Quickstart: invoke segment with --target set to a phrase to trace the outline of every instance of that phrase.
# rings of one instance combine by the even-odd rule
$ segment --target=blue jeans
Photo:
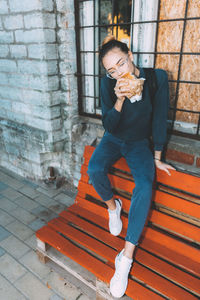
[[[95,150],[90,160],[88,168],[88,173],[91,181],[95,189],[102,199],[105,201],[112,199],[113,195],[109,179],[107,175],[110,167],[122,156],[125,158],[130,169],[135,182],[135,187],[132,195],[128,218],[128,227],[125,240],[130,242],[135,245],[138,245],[138,241],[143,230],[151,203],[152,191],[152,186],[154,178],[155,169],[153,157],[152,153],[149,147],[149,142],[147,138],[139,141],[131,141],[127,142],[115,137],[111,134],[106,132],[100,143]]]

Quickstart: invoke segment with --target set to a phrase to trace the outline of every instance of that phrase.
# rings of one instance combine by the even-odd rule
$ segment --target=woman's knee
[[[100,163],[96,160],[91,159],[88,166],[88,171],[86,172],[90,175],[88,176],[94,176],[100,173],[104,173],[104,169],[102,165],[104,164]]]
[[[143,193],[147,192],[151,192],[153,184],[153,178],[149,176],[142,176],[142,177],[135,179],[135,188],[139,189],[139,190],[143,191]]]

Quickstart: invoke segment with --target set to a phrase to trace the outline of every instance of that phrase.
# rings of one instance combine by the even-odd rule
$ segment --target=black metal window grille
[[[101,118],[101,110],[99,98],[100,77],[104,76],[104,72],[98,58],[98,48],[102,41],[109,31],[110,32],[114,33],[118,39],[119,29],[122,28],[130,34],[130,48],[134,55],[148,54],[154,56],[154,63],[153,67],[155,68],[157,55],[178,55],[179,57],[177,80],[169,79],[169,83],[176,83],[174,102],[170,106],[170,123],[169,130],[175,134],[200,139],[200,111],[198,110],[182,109],[177,107],[180,84],[183,83],[187,83],[193,85],[198,85],[198,89],[200,89],[200,81],[193,81],[181,80],[180,76],[183,57],[185,55],[194,55],[199,57],[200,52],[183,52],[184,41],[187,21],[194,20],[200,20],[200,16],[196,17],[188,17],[188,8],[189,0],[186,0],[184,16],[183,18],[164,19],[159,19],[160,6],[161,0],[159,0],[158,7],[158,12],[157,19],[153,20],[134,21],[131,17],[134,11],[134,0],[121,1],[119,0],[75,0],[75,21],[77,53],[77,71],[76,75],[78,79],[78,94],[79,114],[85,116],[96,118]],[[180,51],[176,52],[161,52],[157,51],[158,31],[158,25],[163,22],[183,22],[183,27],[181,35],[181,44]],[[153,24],[157,24],[156,28],[155,51],[133,51],[133,43],[132,28],[137,24]],[[191,132],[187,132],[179,131],[175,126],[176,116],[177,112],[186,113],[197,117],[196,128]],[[81,21],[80,13],[82,6],[85,2],[92,3],[92,20],[91,24],[84,25]],[[89,39],[93,40],[92,49],[83,49],[83,40],[81,40],[81,34],[83,33],[87,34],[87,29],[93,29]],[[107,4],[110,8],[109,17],[110,15],[109,23],[106,23],[101,14],[102,12],[102,6]],[[87,61],[87,64],[92,66],[92,72],[88,73],[84,72],[84,55],[91,55],[91,60]],[[93,95],[87,94],[87,89],[85,89],[86,82],[85,78],[90,78],[90,82],[93,82]],[[85,108],[86,101],[90,101],[93,105],[92,111],[88,112]],[[124,17],[120,13],[119,15],[120,3],[125,3],[124,12]],[[199,103],[200,99],[196,99],[197,103]]]

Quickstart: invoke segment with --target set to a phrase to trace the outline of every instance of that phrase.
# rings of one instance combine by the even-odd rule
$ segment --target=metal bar
[[[116,0],[112,0],[112,26],[111,24],[112,28],[112,36],[114,33],[114,1]],[[118,26],[118,25],[117,24],[117,26]]]
[[[158,52],[157,51],[158,46],[157,48],[158,38],[158,32],[159,24],[158,22],[156,28],[156,32],[155,47],[154,60],[154,64],[153,68],[155,68],[157,56]],[[160,18],[160,8],[161,0],[159,0],[158,6],[158,10],[157,19],[158,21]]]
[[[93,24],[97,25],[96,24],[96,0],[94,0],[93,3]],[[95,33],[96,27],[94,27],[93,32],[93,49],[95,52],[96,38],[96,31]],[[93,54],[93,74],[96,74],[96,65],[95,54]],[[94,91],[94,95],[96,98],[96,78],[94,75],[93,79]],[[93,101],[94,105],[94,110],[96,114],[96,101]]]
[[[131,37],[130,42],[130,49],[132,53],[133,51],[133,25],[129,25],[131,26],[130,35],[130,39]],[[135,0],[132,0],[131,13],[131,24],[134,20],[134,10]]]
[[[170,110],[174,110],[184,112],[196,114],[200,114],[200,111],[196,111],[192,110],[183,109],[171,107],[169,107]]]
[[[100,33],[101,28],[99,28],[98,33],[98,45],[100,45],[100,41],[101,37],[100,39],[101,35],[101,31]],[[102,0],[98,0],[98,9],[99,7],[98,12],[99,12],[99,16],[98,20],[100,20],[100,16],[101,18],[100,13],[100,7],[101,3],[99,2]],[[100,60],[98,60],[99,68],[99,74],[101,69],[101,64]],[[100,82],[101,80],[99,76],[99,78],[99,97],[100,95]]]
[[[200,82],[196,81],[192,81],[180,80],[176,80],[170,79],[167,81],[172,82],[178,83],[177,82],[181,83],[196,84],[200,84]],[[74,75],[78,77],[83,76],[88,76],[92,77],[90,76],[96,77],[100,77],[100,78],[106,75],[102,74],[104,75],[100,75],[90,74],[78,73],[74,73]]]
[[[200,114],[199,116],[198,125],[197,126],[197,130],[196,134],[200,136]]]
[[[147,52],[147,51],[145,52],[133,51],[134,54],[159,54],[163,55],[161,54],[170,55],[179,55],[181,52],[160,52],[156,51],[150,52],[151,51]],[[184,55],[200,55],[200,52],[183,52],[181,53]],[[80,50],[80,53],[97,53],[100,51],[96,51],[88,50],[88,51]]]
[[[171,127],[174,128],[174,123],[176,119],[176,112],[178,100],[179,88],[180,73],[181,71],[182,56],[184,40],[185,31],[186,25],[186,21],[184,21],[183,25],[182,36],[180,52],[179,64],[178,71],[177,81],[176,90],[174,105],[175,110],[174,111],[172,116],[172,120]],[[186,0],[185,14],[185,18],[187,16],[188,4],[188,0]]]
[[[200,141],[200,135],[192,134],[193,133],[188,133],[180,131],[174,130],[175,129],[171,130],[168,129],[168,133],[171,134],[178,136],[189,138],[191,139]]]
[[[125,26],[133,24],[133,25],[136,24],[154,23],[158,23],[173,22],[178,22],[188,20],[199,20],[200,18],[200,17],[191,17],[187,18],[183,18],[171,19],[153,20],[145,21],[129,22],[119,23],[114,23],[112,19],[112,23],[107,24],[89,25],[81,26],[77,28],[80,29],[95,27],[114,27],[119,25],[121,26]],[[115,0],[111,0],[113,1]]]
[[[76,30],[76,46],[77,68],[77,72],[81,74],[81,55],[79,50],[80,48],[80,30]],[[81,95],[82,93],[82,88],[81,77],[79,77],[77,78],[78,94],[78,108],[79,114],[82,114],[82,108],[83,110],[82,103]],[[74,0],[75,16],[75,24],[76,28],[80,27],[80,23],[79,8],[79,4],[77,0]]]
[[[169,80],[169,82],[175,82],[177,83],[175,99],[175,103],[174,107],[170,107],[170,110],[174,111],[173,117],[172,121],[173,125],[170,130],[174,134],[190,137],[199,140],[200,138],[199,132],[200,128],[200,112],[177,108],[178,97],[179,89],[179,84],[181,83],[196,84],[200,84],[200,82],[197,82],[180,80],[181,64],[183,55],[199,55],[200,53],[193,53],[183,52],[183,47],[185,32],[186,25],[186,21],[191,20],[199,20],[200,17],[187,17],[188,5],[188,0],[187,0],[185,10],[185,14],[184,18],[171,19],[163,20],[159,20],[159,15],[160,9],[158,11],[158,20],[150,20],[134,22],[133,16],[130,22],[122,23],[118,23],[118,19],[114,25],[114,1],[116,0],[112,0],[112,24],[101,24],[103,25],[93,23],[93,25],[89,26],[79,26],[80,24],[76,22],[75,26],[78,31],[82,28],[94,28],[94,30],[99,27],[99,32],[98,39],[99,37],[98,45],[100,42],[100,28],[107,28],[112,27],[112,33],[114,32],[114,28],[119,26],[125,26],[129,25],[133,26],[134,24],[157,23],[156,34],[156,50],[157,50],[158,31],[158,27],[159,23],[166,22],[178,22],[183,21],[183,28],[182,35],[181,48],[179,52],[157,52],[159,51],[149,52],[132,52],[138,54],[151,54],[155,55],[154,64],[154,68],[156,63],[156,59],[158,55],[179,55],[179,64],[178,75],[177,80]],[[176,111],[177,111],[199,115],[199,118],[197,128],[197,132],[195,135],[177,131],[173,128],[175,121],[176,115]],[[95,80],[98,76],[99,79],[105,75],[101,75],[91,74],[82,74],[81,69],[81,64],[78,68],[78,62],[80,62],[77,57],[77,73],[75,74],[78,78],[78,82],[81,83],[81,78],[84,76],[93,76]],[[95,99],[95,105],[98,98],[95,91],[94,97],[82,95],[82,91],[80,88],[78,94],[80,100],[86,97]],[[99,119],[102,117],[98,114],[87,113],[82,111],[81,109],[80,114],[82,115]],[[79,50],[79,58],[81,53],[97,53],[100,51],[95,51],[95,48],[93,49],[94,51],[80,51],[80,47],[77,47],[77,53]],[[73,0],[77,3],[83,2],[87,0],[77,1],[79,0]],[[132,12],[134,15],[134,7],[132,7]],[[80,44],[80,33],[79,35],[79,46]],[[95,34],[94,36],[94,46],[95,44]],[[159,8],[160,8],[160,0],[159,1]],[[95,107],[95,113],[96,111],[96,105]],[[76,4],[76,9],[78,7]],[[132,0],[133,4],[134,0]],[[132,41],[131,46],[132,48]],[[100,64],[99,69],[100,71]],[[99,12],[100,15],[100,9]]]

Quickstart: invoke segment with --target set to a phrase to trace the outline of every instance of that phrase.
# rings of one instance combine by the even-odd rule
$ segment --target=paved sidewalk
[[[21,300],[25,299],[36,300],[59,300],[63,299],[70,300],[86,300],[93,299],[79,287],[68,281],[53,269],[49,264],[45,265],[40,263],[35,252],[36,244],[35,231],[41,227],[51,219],[55,217],[63,210],[74,202],[76,191],[65,185],[58,189],[49,187],[43,183],[35,183],[14,174],[0,167],[0,300]]]

